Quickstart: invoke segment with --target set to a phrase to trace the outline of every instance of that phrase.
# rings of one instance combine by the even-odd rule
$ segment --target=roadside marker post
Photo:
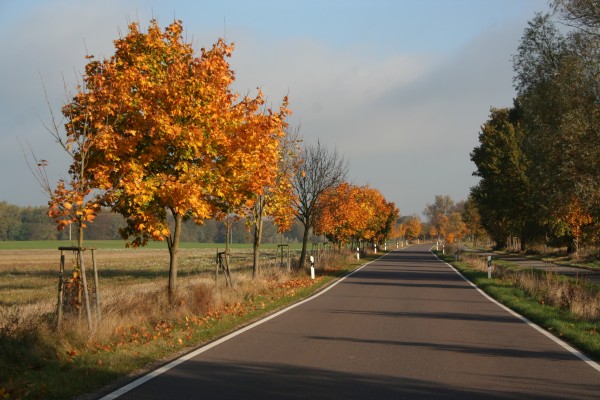
[[[311,279],[314,280],[315,278],[314,260],[314,257],[312,256],[310,256],[310,260],[311,268],[310,266],[311,274]]]
[[[360,249],[358,246],[356,249],[356,259],[359,260],[360,260]]]
[[[491,273],[492,259],[491,255],[488,255],[487,259],[488,275],[488,279],[491,279]]]

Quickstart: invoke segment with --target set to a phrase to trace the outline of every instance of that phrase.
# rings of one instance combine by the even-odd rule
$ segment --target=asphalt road
[[[122,394],[118,399],[390,399],[413,398],[449,399],[555,399],[600,398],[600,370],[584,362],[552,340],[482,295],[448,266],[435,258],[424,244],[393,252],[353,274],[323,294],[239,334],[202,350],[186,360]]]

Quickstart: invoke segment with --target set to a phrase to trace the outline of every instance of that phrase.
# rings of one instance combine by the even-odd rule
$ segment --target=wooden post
[[[229,266],[229,255],[230,257],[229,249],[226,249],[224,253],[224,257],[225,261],[224,264],[224,273],[226,280],[226,287],[231,288],[233,287],[233,283],[231,278]]]
[[[78,253],[80,264],[82,279],[84,298],[86,309],[86,313],[89,331],[90,330],[91,332],[92,328],[91,311],[90,307],[89,296],[87,285],[86,273],[85,272],[84,260],[81,248],[79,248]]]
[[[279,244],[281,245],[278,245],[278,253],[280,249],[280,254],[281,252],[280,260],[280,268],[283,268],[284,253],[284,249],[283,244]]]
[[[97,268],[95,257],[94,249],[91,249],[92,262],[95,293],[95,302],[97,325],[99,325],[101,318],[100,302],[99,283]]]
[[[64,275],[65,255],[61,249],[60,263],[60,267],[58,285],[57,313],[57,317],[56,328],[60,329],[62,321],[63,315],[63,295],[64,285],[63,278],[64,280]]]
[[[215,283],[219,282],[218,281],[218,277],[220,262],[220,260],[218,248],[216,250],[216,260],[215,277]]]

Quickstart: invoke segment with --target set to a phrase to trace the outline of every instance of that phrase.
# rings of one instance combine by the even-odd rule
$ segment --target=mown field
[[[29,305],[49,311],[55,306],[60,262],[59,246],[71,246],[70,242],[50,241],[0,242],[0,306]],[[120,287],[138,286],[151,282],[162,282],[166,285],[168,275],[169,257],[165,242],[151,242],[147,247],[133,249],[125,247],[125,241],[87,241],[84,246],[97,249],[94,253],[99,272],[100,288],[110,290]],[[178,275],[184,280],[204,276],[214,276],[216,267],[216,252],[224,250],[225,244],[182,243],[179,255]],[[249,270],[252,251],[251,244],[232,245],[231,265],[234,271]],[[271,267],[281,263],[281,253],[277,251],[277,245],[268,244],[261,247],[261,264],[266,267]],[[66,271],[72,268],[75,255],[66,251]],[[85,258],[87,269],[91,270],[91,252],[87,250]],[[292,246],[292,254],[298,251],[299,245]]]

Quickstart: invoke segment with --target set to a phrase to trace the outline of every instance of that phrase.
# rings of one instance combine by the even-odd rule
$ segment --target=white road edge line
[[[596,370],[600,372],[600,365],[581,352],[562,340],[518,313],[502,304],[490,296],[472,282],[467,279],[461,272],[451,265],[442,260],[434,253],[430,250],[433,255],[440,261],[449,267],[463,279],[476,289],[481,294],[489,300],[519,319],[556,343]]]
[[[385,254],[380,257],[365,264],[344,276],[324,289],[315,294],[310,297],[298,302],[264,318],[229,334],[215,341],[201,347],[151,372],[104,396],[99,400],[113,400],[152,379],[166,372],[180,364],[229,340],[270,320],[303,304],[316,298],[330,290],[344,280],[372,263],[377,261],[382,258]]]

